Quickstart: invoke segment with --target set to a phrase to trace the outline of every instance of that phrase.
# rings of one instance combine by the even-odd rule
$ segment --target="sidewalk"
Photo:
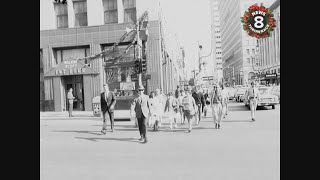
[[[66,111],[62,112],[40,112],[40,120],[99,120],[99,121],[103,118],[101,117],[103,116],[99,117],[94,116],[92,111],[73,111],[73,116],[75,117],[69,117],[68,112]],[[116,121],[130,121],[130,110],[115,110],[114,115],[115,122]],[[166,114],[164,114],[163,117],[163,122],[165,123],[169,122],[169,116]]]
[[[72,113],[74,117],[69,117],[68,111],[63,111],[65,112],[40,112],[40,120],[61,120],[65,119],[84,120],[92,120],[99,119],[99,121],[102,117],[103,116],[99,117],[94,116],[93,111],[73,111]],[[123,120],[127,119],[128,121],[130,118],[130,110],[117,110],[114,112],[114,116],[115,120],[119,119]]]

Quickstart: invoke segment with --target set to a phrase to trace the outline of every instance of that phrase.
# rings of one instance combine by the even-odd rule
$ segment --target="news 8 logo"
[[[257,30],[261,30],[265,28],[268,23],[267,24],[267,19],[265,15],[265,13],[258,13],[254,15],[253,16],[253,17],[250,23],[252,25],[250,26]]]

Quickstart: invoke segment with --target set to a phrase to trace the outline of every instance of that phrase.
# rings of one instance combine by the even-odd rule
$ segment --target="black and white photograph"
[[[280,0],[40,0],[40,180],[46,180],[280,180]]]

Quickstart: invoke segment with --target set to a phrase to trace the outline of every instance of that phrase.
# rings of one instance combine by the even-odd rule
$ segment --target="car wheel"
[[[272,105],[272,109],[275,109],[275,105]]]

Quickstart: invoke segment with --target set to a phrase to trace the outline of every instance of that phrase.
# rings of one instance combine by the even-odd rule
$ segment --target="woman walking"
[[[186,95],[183,99],[182,101],[183,105],[184,114],[188,121],[189,125],[189,127],[187,131],[188,132],[190,133],[192,129],[192,121],[195,117],[196,113],[196,109],[199,107],[196,104],[194,99],[191,94],[191,90],[187,89],[186,91]]]
[[[171,92],[170,91],[169,96],[166,102],[164,112],[167,112],[170,120],[170,129],[173,129],[172,123],[173,123],[174,120],[174,127],[177,128],[177,120],[176,115],[178,112],[178,108],[179,104],[176,98],[173,97],[173,93]]]
[[[185,91],[181,90],[181,94],[178,98],[179,105],[179,109],[181,120],[181,124],[182,126],[185,122],[185,117],[183,109],[183,103],[182,101],[185,96],[186,96]]]

